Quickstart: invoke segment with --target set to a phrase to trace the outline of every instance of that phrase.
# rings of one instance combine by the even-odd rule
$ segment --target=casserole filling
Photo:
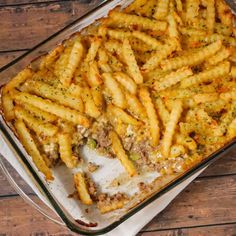
[[[83,204],[90,205],[96,203],[102,214],[124,207],[133,197],[121,192],[111,195],[101,192],[95,181],[89,175],[100,167],[92,162],[86,163],[81,154],[81,148],[85,145],[110,159],[118,159],[131,180],[142,173],[155,172],[162,177],[183,173],[235,138],[236,134],[236,31],[233,24],[233,15],[223,0],[199,1],[136,0],[125,9],[114,9],[103,19],[79,33],[75,34],[40,59],[36,64],[32,63],[2,88],[1,105],[4,118],[8,122],[39,170],[49,182],[53,180],[52,168],[62,164],[71,169],[81,167],[81,171],[74,174],[76,195]],[[140,181],[138,185],[140,193],[148,192],[159,177],[149,184]]]

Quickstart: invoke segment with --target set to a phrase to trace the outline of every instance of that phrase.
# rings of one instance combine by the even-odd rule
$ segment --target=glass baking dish
[[[48,185],[41,174],[37,170],[22,146],[16,138],[13,133],[5,122],[2,116],[0,114],[0,132],[6,141],[8,145],[14,152],[22,163],[22,165],[30,175],[33,181],[37,183],[38,190],[43,193],[51,204],[54,209],[68,228],[77,233],[88,235],[97,235],[107,233],[149,204],[176,186],[226,153],[230,150],[236,147],[236,141],[235,139],[216,152],[209,156],[186,172],[181,174],[172,175],[161,182],[159,186],[149,197],[142,201],[136,202],[132,207],[121,210],[115,213],[107,214],[103,216],[97,214],[95,210],[90,215],[84,216],[82,212],[85,208],[66,197],[62,197],[66,194],[61,190],[73,191],[70,189],[63,189],[63,181],[67,181],[63,178],[61,180],[59,177],[62,170],[56,170],[59,171],[55,179],[58,179],[54,185]],[[92,23],[97,19],[106,16],[110,10],[119,5],[125,7],[133,1],[131,0],[112,0],[101,3],[98,7],[93,10],[50,37],[25,54],[21,56],[7,65],[0,69],[0,86],[6,83],[21,70],[34,60],[49,51],[64,40],[69,37],[74,33],[81,30]],[[86,154],[89,158],[97,154],[95,154],[85,150]],[[103,174],[105,175],[109,176],[109,171]],[[22,193],[23,198],[27,197]],[[12,179],[9,175],[7,179]],[[2,161],[0,164],[3,166]]]

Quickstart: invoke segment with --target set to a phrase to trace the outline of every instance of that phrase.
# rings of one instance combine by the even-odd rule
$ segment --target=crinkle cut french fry
[[[15,118],[14,109],[14,105],[13,100],[8,92],[6,92],[5,86],[2,90],[2,92],[1,101],[4,115],[6,120],[9,121],[13,120]]]
[[[80,99],[83,90],[81,86],[77,84],[72,83],[68,89],[67,90],[68,93],[75,97],[79,97]]]
[[[82,98],[85,105],[85,113],[90,116],[94,118],[98,118],[101,114],[101,113],[98,108],[95,104],[91,91],[88,87],[84,87],[83,89]]]
[[[20,72],[8,83],[6,85],[4,88],[6,93],[12,90],[17,88],[23,83],[27,80],[31,78],[32,78],[33,74],[32,70],[28,68],[25,69]]]
[[[178,12],[182,12],[183,11],[183,7],[182,0],[175,0],[176,4],[176,7]]]
[[[141,10],[139,9],[150,1],[147,0],[137,0],[133,1],[128,7],[126,7],[125,11],[126,13],[130,13],[134,11],[136,13],[137,13]]]
[[[118,40],[125,40],[123,39],[128,38],[132,36],[132,33],[130,31],[118,30],[120,29],[116,30],[112,29],[107,29],[107,34],[110,38]]]
[[[208,70],[201,72],[198,74],[196,74],[181,81],[181,88],[186,88],[192,86],[194,86],[200,84],[204,82],[213,81],[213,80],[224,76],[228,74],[230,70],[230,63],[228,62],[222,62],[222,63],[213,67]]]
[[[50,113],[44,111],[38,108],[27,103],[16,101],[16,103],[26,110],[28,112],[39,119],[44,122],[50,122],[48,123],[56,121],[58,118],[58,117]]]
[[[133,31],[132,34],[132,36],[142,41],[147,44],[154,50],[155,50],[161,47],[162,45],[162,43],[155,38],[150,36],[147,34],[140,31]]]
[[[191,69],[187,68],[182,68],[178,70],[169,74],[168,74],[163,78],[159,81],[156,81],[154,85],[155,90],[160,91],[164,90],[176,84],[182,80],[192,75],[193,73]]]
[[[53,125],[49,123],[45,123],[31,115],[25,110],[19,107],[15,107],[14,109],[17,119],[23,120],[27,125],[29,128],[36,132],[37,135],[49,136],[51,137],[55,135],[58,131],[58,127]]]
[[[87,183],[86,185],[86,181],[84,175],[81,173],[78,173],[74,174],[74,181],[76,188],[77,191],[79,195],[79,197],[82,203],[86,205],[92,205],[93,203],[93,202],[89,193]]]
[[[177,23],[174,16],[174,13],[170,13],[167,17],[168,25],[169,23],[168,32],[170,37],[173,38],[177,38],[178,40],[179,36],[179,35]]]
[[[228,46],[232,46],[235,47],[236,45],[236,39],[234,37],[230,37],[218,34],[214,33],[216,34],[209,34],[205,35],[201,34],[197,35],[193,35],[192,37],[187,39],[186,41],[189,47],[196,47],[203,46],[207,44],[217,42],[215,41],[221,40],[224,44]]]
[[[181,100],[177,100],[173,106],[172,110],[170,114],[170,118],[166,126],[166,127],[162,141],[162,153],[164,157],[168,158],[172,142],[175,130],[179,121],[183,108],[183,104]]]
[[[146,114],[145,108],[143,106],[139,100],[136,96],[129,93],[126,93],[127,106],[128,106],[127,108],[129,112],[140,120],[144,121],[145,122],[147,117]]]
[[[26,150],[31,157],[36,166],[45,176],[47,180],[53,180],[53,177],[51,171],[46,164],[37,147],[30,133],[22,120],[16,120],[16,121],[14,124],[15,127],[20,141],[21,141]]]
[[[124,13],[116,11],[111,11],[113,12],[110,12],[109,16],[113,23],[115,22],[118,26],[123,27],[129,27],[135,25],[139,28],[143,30],[163,31],[165,31],[167,27],[167,23],[163,21],[152,20],[148,18],[134,15]]]
[[[155,19],[160,20],[165,20],[166,16],[167,16],[169,7],[169,2],[171,1],[167,0],[159,0],[157,4],[155,12],[153,16]]]
[[[103,71],[101,72],[107,73],[111,73],[112,71],[111,67],[108,64],[109,59],[108,55],[104,49],[102,48],[100,48],[98,52],[99,57],[98,64],[100,68]]]
[[[236,100],[236,90],[233,90],[228,92],[222,93],[220,94],[220,98],[228,102],[228,101],[232,100]]]
[[[232,24],[233,15],[230,8],[229,7],[223,0],[216,0],[216,7],[218,16],[223,24],[227,26],[231,26]]]
[[[138,14],[143,16],[151,18],[153,14],[153,11],[156,7],[157,1],[155,0],[148,0],[139,10]]]
[[[94,60],[101,45],[102,40],[99,38],[95,38],[93,39],[87,54],[85,59],[85,63],[90,64],[88,63],[94,61]]]
[[[111,94],[112,98],[112,102],[117,106],[124,109],[125,107],[126,109],[126,102],[124,94],[118,83],[113,77],[110,73],[105,73],[101,76],[103,76],[104,83],[106,88],[108,89]]]
[[[186,3],[186,21],[191,24],[195,22],[196,21],[199,14],[199,12],[200,0],[187,0]]]
[[[107,108],[107,112],[111,112],[111,114],[117,118],[119,120],[120,120],[125,123],[136,126],[141,124],[140,123],[140,122],[130,115],[120,108],[110,104]]]
[[[219,97],[218,93],[204,93],[206,94],[202,93],[204,94],[195,94],[193,97],[194,100],[196,104],[200,104],[203,103],[216,101]]]
[[[72,81],[72,78],[78,65],[80,64],[83,56],[83,53],[84,49],[82,44],[80,41],[76,41],[73,46],[72,48],[69,56],[68,61],[64,69],[62,74],[59,76],[61,82],[65,87],[69,87]]]
[[[64,105],[79,111],[82,112],[84,111],[84,105],[80,97],[75,97],[70,94],[64,89],[65,90],[57,88],[56,88],[45,83],[40,81],[30,81],[29,84],[30,85],[29,90],[35,94],[42,97],[46,98],[59,103],[60,104]]]
[[[143,77],[140,71],[136,61],[134,53],[131,47],[128,39],[125,39],[123,42],[122,50],[122,54],[125,61],[128,67],[128,70],[131,76],[137,84],[142,84],[143,82]]]
[[[94,61],[90,63],[89,66],[88,78],[86,79],[88,79],[88,83],[91,87],[96,86],[98,86],[102,84],[101,76],[100,75],[97,62],[95,61]]]
[[[210,0],[206,1],[207,5],[206,8],[207,8],[206,16],[207,22],[206,20],[207,28],[209,33],[213,33],[214,29],[215,19],[215,0]]]
[[[220,50],[214,55],[207,60],[205,64],[206,66],[210,66],[215,65],[222,61],[226,59],[230,56],[231,52],[229,48],[222,47],[222,49]]]
[[[97,109],[102,109],[104,105],[104,98],[102,92],[102,87],[100,86],[96,86],[98,87],[93,87],[91,88],[91,92],[95,105],[99,108]]]
[[[117,72],[115,73],[114,74],[114,78],[126,89],[132,94],[136,94],[137,90],[137,86],[135,82],[126,74],[122,72]]]
[[[28,93],[21,92],[21,93],[14,92],[13,97],[14,100],[32,105],[37,107],[42,110],[53,114],[61,118],[71,122],[75,124],[77,124],[81,125],[85,127],[89,127],[90,125],[90,120],[85,116],[77,111],[52,102],[49,100],[43,99],[34,95],[32,95]]]
[[[114,131],[110,131],[109,136],[111,140],[112,144],[112,147],[113,151],[124,167],[131,177],[135,176],[137,173],[136,169],[134,165],[131,160],[129,160],[128,156],[127,156],[120,140],[118,136]]]
[[[203,36],[201,35],[205,36],[206,35],[206,31],[199,29],[192,28],[188,27],[182,27],[178,30],[182,33],[181,34],[185,35],[194,36],[194,35],[197,36]]]
[[[144,107],[145,107],[148,119],[150,132],[152,138],[151,141],[152,146],[154,146],[154,147],[158,145],[160,137],[160,131],[159,122],[156,111],[149,92],[147,88],[141,88],[139,92],[139,97]]]
[[[158,51],[143,65],[142,70],[145,71],[150,71],[154,69],[160,64],[162,60],[167,58],[171,53],[177,49],[179,44],[177,40],[173,39],[168,41],[167,44],[163,45],[163,47]]]
[[[221,48],[222,44],[222,43],[219,39],[219,41],[213,43],[199,50],[199,51],[188,54],[187,55],[179,56],[169,59],[162,61],[161,64],[162,69],[167,70],[173,70],[178,69],[185,66],[191,66],[199,64],[208,58],[212,56]]]
[[[58,46],[50,52],[44,57],[43,57],[41,62],[40,63],[40,69],[43,70],[45,68],[50,68],[54,62],[58,59],[60,55],[63,51],[64,50],[64,46],[62,45],[60,45]]]
[[[162,100],[163,99],[158,98],[160,99],[157,99],[155,100],[156,108],[158,112],[159,116],[161,120],[164,125],[165,127],[167,123],[168,123],[170,114],[168,110],[165,106],[165,105]]]
[[[62,134],[58,134],[58,138],[59,150],[61,160],[65,163],[67,167],[71,169],[76,167],[78,163],[78,161],[76,157],[72,155],[72,144],[71,135],[68,133],[64,133]]]

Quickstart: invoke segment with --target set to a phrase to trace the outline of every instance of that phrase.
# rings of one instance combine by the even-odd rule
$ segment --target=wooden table
[[[236,235],[236,149],[214,164],[198,178],[182,193],[160,214],[156,217],[141,231],[140,235],[146,236],[163,235],[194,235],[215,236]],[[65,1],[59,0],[0,0],[0,67],[6,64],[32,47],[39,42],[80,16],[84,12],[94,7],[94,4],[87,4],[86,1],[75,1],[69,0]],[[32,235],[36,236],[55,235],[76,235],[58,226],[48,220],[25,203],[10,186],[4,176],[0,172],[0,236],[6,235],[17,236],[25,236]],[[11,173],[18,178],[21,185],[26,192],[32,197],[37,200],[31,189],[25,184],[15,172],[11,168]]]

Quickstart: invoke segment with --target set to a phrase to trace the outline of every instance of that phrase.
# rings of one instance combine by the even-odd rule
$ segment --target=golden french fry
[[[221,62],[229,57],[231,53],[230,50],[230,49],[223,47],[221,47],[223,48],[216,53],[216,54],[209,58],[207,62],[205,62],[205,66],[207,67],[215,65]]]
[[[101,113],[98,108],[95,104],[91,91],[88,87],[84,87],[86,88],[83,88],[82,98],[85,105],[85,113],[90,116],[94,118],[98,118],[101,114]]]
[[[112,96],[112,102],[117,106],[123,109],[126,108],[126,102],[124,94],[121,89],[119,84],[118,83],[113,77],[110,73],[105,73],[101,76],[103,76],[105,87],[108,89]]]
[[[165,127],[167,123],[168,123],[170,114],[162,100],[159,98],[160,99],[156,99],[155,102],[156,108],[158,112],[158,114],[161,120]]]
[[[69,121],[75,124],[79,124],[83,126],[88,127],[90,126],[90,122],[88,118],[82,114],[77,111],[52,102],[49,100],[43,99],[34,95],[29,94],[24,92],[18,93],[15,92],[13,95],[13,99],[20,102],[29,104],[35,106],[44,111],[48,112],[57,116],[61,118]]]
[[[36,166],[45,176],[47,180],[53,180],[53,177],[51,171],[46,164],[37,147],[30,133],[22,120],[16,120],[16,122],[14,123],[19,139],[25,148],[28,153],[31,157]]]
[[[136,169],[134,165],[131,160],[129,160],[128,156],[126,154],[124,149],[118,136],[114,131],[110,131],[109,136],[111,140],[112,144],[112,147],[113,151],[117,157],[121,162],[121,163],[132,178],[134,176],[137,174]]]
[[[206,11],[207,27],[208,33],[213,33],[214,29],[215,19],[215,0],[209,0],[207,1],[206,2]]]
[[[94,61],[90,63],[89,66],[88,79],[87,77],[89,86],[93,87],[94,86],[98,86],[102,84],[104,82],[102,82],[98,67],[98,65],[96,61]]]
[[[182,68],[178,70],[169,74],[168,74],[159,81],[156,81],[154,85],[155,90],[160,91],[164,90],[176,84],[182,80],[185,79],[193,74],[192,70],[188,68]]]
[[[110,104],[109,106],[108,104],[107,111],[109,112],[115,117],[119,120],[120,120],[125,123],[130,124],[135,126],[140,125],[140,122],[130,115],[120,108]]]
[[[185,55],[177,57],[176,57],[162,61],[161,64],[162,69],[169,71],[169,70],[173,70],[178,69],[185,66],[191,66],[199,64],[208,58],[212,56],[221,48],[222,44],[222,43],[220,40],[209,45],[194,53],[192,53]]]
[[[131,25],[136,25],[141,29],[146,30],[161,31],[165,31],[167,27],[167,23],[163,21],[152,20],[144,17],[128,14],[116,11],[111,11],[109,15],[110,19],[114,25],[114,22],[120,26],[121,27],[128,27]]]
[[[151,47],[151,49],[155,50],[160,48],[162,45],[162,43],[153,37],[152,37],[147,34],[140,31],[133,31],[132,34],[132,36],[142,41],[147,44]]]
[[[79,111],[82,112],[84,111],[84,106],[83,102],[79,96],[75,97],[73,96],[64,89],[56,88],[45,83],[40,81],[30,81],[29,84],[29,91],[33,92],[35,94],[44,98],[46,98],[59,103],[59,104],[64,105]]]
[[[28,68],[25,69],[20,72],[4,87],[5,93],[9,92],[9,91],[19,87],[22,84],[27,80],[31,78],[32,78],[33,74],[32,70]]]
[[[50,68],[55,62],[63,51],[64,50],[64,46],[62,45],[60,45],[58,46],[50,52],[44,57],[42,59],[40,63],[40,69],[43,70],[45,68]]]
[[[128,39],[125,39],[123,42],[122,50],[122,54],[125,61],[128,67],[129,72],[131,76],[137,84],[142,84],[143,82],[143,77],[141,73],[137,64],[137,62],[135,58],[134,53],[131,47]]]
[[[168,13],[169,3],[171,1],[167,0],[159,0],[154,14],[153,17],[158,20],[165,20],[165,17],[166,19]]]
[[[18,118],[16,119],[22,120],[26,123],[28,127],[36,132],[36,134],[46,136],[54,136],[58,131],[58,127],[55,126],[49,123],[45,123],[29,114],[28,112],[19,107],[14,107],[15,115]]]
[[[6,92],[5,86],[2,90],[1,103],[3,110],[4,115],[6,120],[9,121],[13,120],[15,118],[14,109],[14,105],[13,100],[8,92]]]
[[[56,121],[58,118],[58,117],[50,113],[44,111],[38,108],[27,103],[22,102],[18,101],[16,101],[16,103],[26,110],[28,112],[39,119],[44,122],[50,122],[48,123]]]
[[[170,118],[166,126],[166,127],[162,141],[162,155],[167,158],[168,158],[170,151],[171,146],[175,130],[179,121],[183,109],[183,105],[182,101],[178,100],[176,100],[172,110],[170,114]]]
[[[178,27],[174,14],[175,13],[170,13],[167,17],[167,21],[169,25],[168,30],[169,36],[172,38],[177,38],[178,40],[179,36]]]
[[[89,193],[87,183],[86,185],[86,181],[84,175],[81,173],[78,173],[74,174],[74,181],[76,188],[77,191],[79,195],[79,197],[82,203],[86,205],[92,205],[93,203],[93,202]]]
[[[199,10],[200,2],[199,0],[187,0],[186,3],[186,21],[191,24],[195,23],[199,14]]]
[[[160,136],[160,131],[159,122],[156,111],[149,92],[147,88],[141,88],[139,92],[139,97],[144,107],[145,107],[148,119],[151,136],[152,139],[151,140],[152,146],[157,146],[159,142]]]
[[[236,117],[229,125],[227,130],[227,134],[230,138],[234,138],[236,135]]]
[[[72,144],[71,135],[68,133],[64,133],[62,134],[58,134],[58,138],[59,150],[61,160],[65,163],[67,167],[71,169],[76,167],[78,163],[78,161],[76,157],[72,155]]]
[[[61,75],[60,73],[60,78],[59,76],[61,82],[65,87],[69,87],[70,83],[71,85],[72,78],[74,74],[77,67],[81,62],[83,55],[84,48],[80,41],[76,41],[73,46],[69,55],[66,67],[63,70]]]
[[[128,106],[127,108],[129,112],[140,120],[141,120],[145,122],[147,117],[146,114],[145,108],[144,107],[137,97],[136,96],[129,93],[126,93],[127,106]]]
[[[170,158],[176,158],[186,153],[186,151],[183,145],[177,144],[175,144],[171,147],[170,152]]]
[[[173,39],[168,41],[167,44],[163,45],[163,47],[159,50],[143,65],[142,70],[145,71],[150,71],[156,68],[162,61],[162,60],[167,58],[172,52],[176,50],[179,44],[177,40]]]
[[[135,82],[127,75],[124,73],[120,72],[116,72],[115,74],[114,72],[114,78],[127,90],[132,94],[136,94],[137,90],[137,86]]]
[[[181,81],[181,86],[182,88],[186,88],[192,86],[194,86],[201,83],[214,80],[214,79],[222,77],[228,74],[230,70],[230,63],[228,62],[222,62],[221,64],[217,65],[214,67],[209,69],[209,70],[201,72],[198,74],[196,74]]]

